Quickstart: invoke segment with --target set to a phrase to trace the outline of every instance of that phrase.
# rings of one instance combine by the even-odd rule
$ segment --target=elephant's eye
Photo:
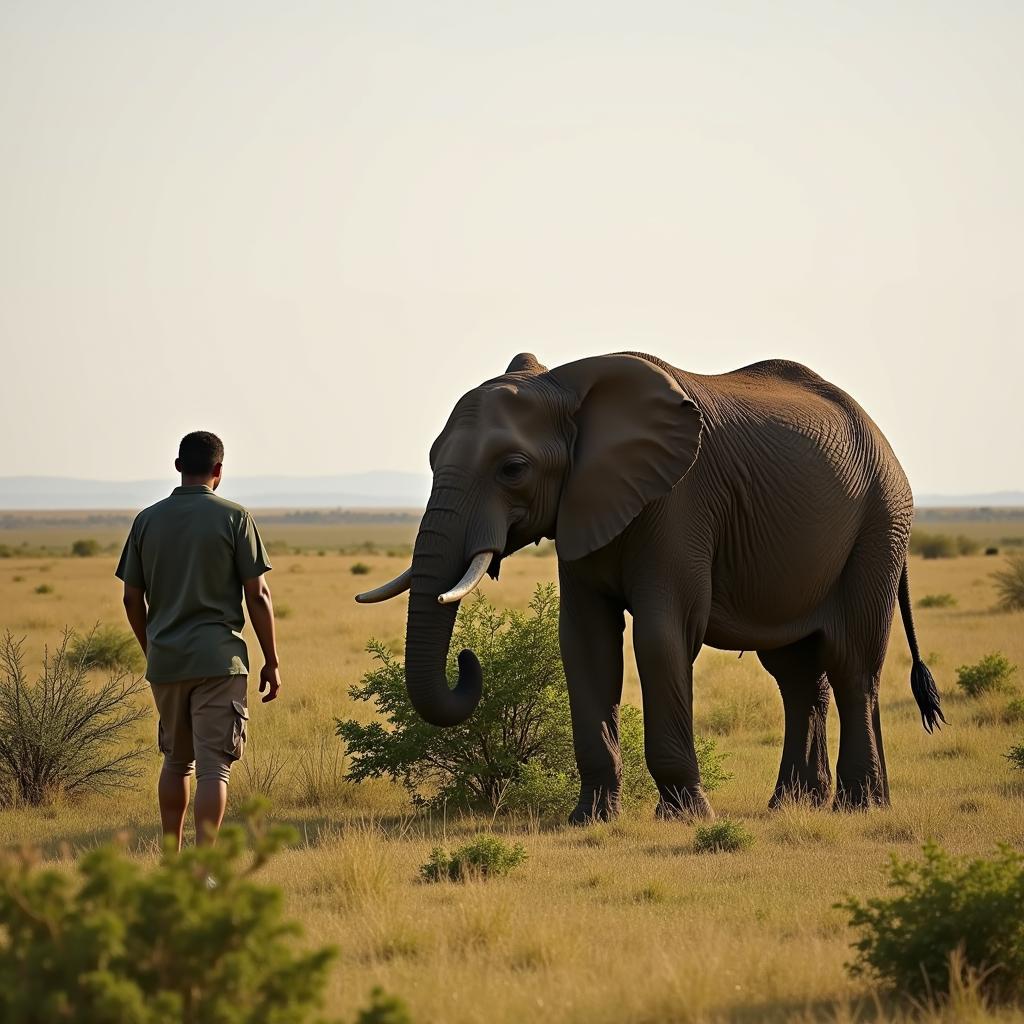
[[[528,463],[523,458],[512,458],[505,461],[502,466],[500,472],[501,478],[506,482],[512,483],[517,482],[522,479],[528,468]]]

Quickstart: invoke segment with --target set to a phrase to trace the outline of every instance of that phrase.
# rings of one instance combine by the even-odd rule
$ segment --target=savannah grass
[[[993,558],[911,559],[913,593],[951,593],[958,605],[916,611],[917,627],[943,696],[948,726],[931,738],[924,733],[908,684],[910,661],[901,632],[895,628],[881,683],[882,715],[893,807],[864,814],[839,814],[798,805],[767,811],[781,753],[782,709],[776,687],[753,655],[705,650],[698,660],[694,684],[696,729],[717,740],[730,775],[711,796],[715,809],[754,837],[749,848],[718,856],[696,853],[694,824],[654,821],[653,797],[616,821],[573,830],[536,813],[470,815],[447,808],[415,811],[402,787],[385,780],[344,783],[345,753],[332,728],[335,717],[370,722],[375,711],[347,693],[373,665],[365,643],[373,635],[402,655],[405,601],[357,608],[352,596],[398,574],[408,563],[382,555],[359,555],[371,572],[354,578],[347,559],[310,555],[280,557],[270,586],[296,612],[278,625],[284,687],[280,700],[265,707],[253,698],[251,732],[259,763],[277,756],[285,765],[272,785],[276,820],[296,826],[301,841],[268,864],[264,878],[284,889],[287,914],[302,921],[309,946],[334,945],[339,951],[327,984],[327,1014],[353,1020],[374,984],[405,999],[416,1022],[512,1024],[524,1020],[635,1024],[662,1022],[885,1021],[976,1022],[1020,1020],[1019,1009],[982,1008],[983,994],[966,978],[946,1004],[915,1010],[849,970],[856,935],[837,902],[885,895],[890,852],[912,859],[930,838],[957,856],[987,856],[999,841],[1024,846],[1024,776],[1004,755],[1024,738],[1021,723],[1004,720],[1009,694],[970,698],[957,688],[955,669],[998,649],[1014,664],[1024,664],[1024,616],[997,613]],[[122,743],[146,749],[145,774],[132,788],[112,796],[94,794],[42,806],[0,810],[0,832],[6,845],[33,843],[55,864],[125,830],[138,863],[157,863],[155,721],[135,723]],[[1,625],[24,637],[30,670],[66,623],[86,633],[97,620],[122,626],[119,585],[113,577],[114,555],[49,562],[56,593],[43,601],[13,575],[39,581],[39,560],[11,558],[0,580]],[[419,871],[437,845],[455,850],[484,832],[523,846],[528,859],[506,876],[461,884],[423,884]],[[499,606],[525,609],[537,582],[556,579],[556,561],[530,551],[506,561],[498,584],[485,579],[482,590]],[[641,704],[628,633],[624,702]],[[237,769],[228,816],[236,816],[246,784],[244,770]],[[834,767],[839,726],[831,711],[828,742]],[[982,725],[974,717],[986,700],[994,710]]]

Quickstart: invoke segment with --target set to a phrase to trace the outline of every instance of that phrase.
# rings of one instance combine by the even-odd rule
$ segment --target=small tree
[[[55,653],[44,652],[42,671],[35,683],[29,681],[24,670],[23,641],[16,641],[8,631],[0,645],[0,786],[8,798],[39,805],[60,792],[102,791],[124,786],[139,772],[140,748],[121,750],[118,745],[131,728],[150,713],[134,699],[147,687],[143,679],[131,679],[123,668],[115,672],[96,688],[88,684],[85,659],[72,657],[68,649],[73,633],[67,629]]]
[[[527,763],[534,762],[547,774],[575,774],[568,702],[558,643],[558,606],[553,584],[536,589],[528,612],[498,611],[481,595],[460,608],[450,652],[471,647],[479,657],[486,682],[483,696],[474,714],[463,724],[445,729],[426,724],[411,705],[406,690],[403,665],[384,644],[374,640],[367,647],[377,664],[350,693],[355,700],[375,703],[391,728],[377,720],[365,725],[353,720],[337,721],[337,732],[346,742],[350,759],[347,777],[354,781],[387,776],[403,783],[418,804],[482,804],[498,808]],[[455,653],[449,653],[449,672],[455,668]]]
[[[922,1000],[950,990],[952,961],[975,974],[985,995],[1001,1000],[1024,997],[1024,854],[1002,845],[993,858],[966,861],[955,859],[934,843],[927,843],[921,863],[892,858],[889,883],[894,895],[861,901],[853,897],[836,906],[849,912],[851,925],[862,932],[854,947],[859,953],[852,972],[874,974],[900,992]]]
[[[71,547],[71,552],[73,556],[80,557],[91,557],[96,555],[100,549],[99,543],[95,540],[91,539],[79,539],[74,541]]]
[[[998,607],[1005,611],[1017,611],[1024,610],[1024,554],[1018,553],[1010,556],[1006,568],[991,574],[996,584],[999,595]]]
[[[299,952],[294,947],[301,927],[282,918],[282,893],[248,880],[283,844],[295,840],[293,828],[265,828],[259,804],[248,808],[248,833],[236,826],[224,828],[216,846],[192,848],[177,856],[169,849],[159,868],[149,871],[114,848],[94,849],[77,863],[77,879],[64,871],[35,869],[31,857],[8,855],[0,861],[0,1020],[36,1024],[66,1020],[89,1024],[163,1024],[169,1020],[199,1024],[304,1024],[319,1005],[334,950],[328,947]]]

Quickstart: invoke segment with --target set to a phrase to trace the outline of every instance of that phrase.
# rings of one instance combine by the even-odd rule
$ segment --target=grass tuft
[[[526,860],[527,855],[524,847],[520,844],[509,845],[497,836],[485,834],[451,852],[440,846],[434,847],[428,860],[420,869],[421,877],[428,882],[447,880],[459,882],[475,879],[487,879],[505,875]]]
[[[695,852],[702,853],[736,852],[747,849],[753,844],[753,835],[739,823],[725,818],[705,826],[701,826],[696,829],[694,840]]]

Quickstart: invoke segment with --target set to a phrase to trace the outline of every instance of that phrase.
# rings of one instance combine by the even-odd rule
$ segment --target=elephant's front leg
[[[692,701],[693,660],[699,650],[703,629],[697,629],[692,617],[674,607],[662,594],[661,599],[637,605],[634,612],[634,644],[643,696],[645,753],[647,766],[659,790],[658,818],[715,817],[702,786],[694,743]]]
[[[570,701],[575,752],[581,779],[580,798],[569,819],[571,824],[584,824],[593,820],[608,820],[620,811],[621,761],[619,746],[619,706],[622,688],[624,615],[621,607],[575,581],[568,580],[563,572],[561,579],[560,642]]]

